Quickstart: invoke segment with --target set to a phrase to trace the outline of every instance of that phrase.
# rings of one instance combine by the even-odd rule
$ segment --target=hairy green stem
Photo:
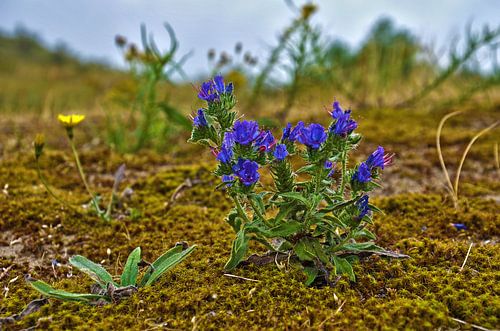
[[[243,208],[237,196],[238,195],[233,195],[231,196],[235,204],[239,215],[246,223],[250,223],[250,221]]]
[[[347,152],[345,144],[344,144],[341,158],[342,160],[342,170],[341,174],[340,193],[343,199],[344,195],[344,194],[346,182],[347,162]]]
[[[263,221],[267,226],[271,227],[272,225],[265,217],[260,211],[258,207],[257,207],[252,199],[247,196],[248,201],[249,200],[253,210],[258,217],[263,220]]]

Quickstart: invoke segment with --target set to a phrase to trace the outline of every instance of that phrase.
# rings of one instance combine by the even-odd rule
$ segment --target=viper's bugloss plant
[[[379,147],[363,162],[348,169],[349,155],[359,144],[362,136],[355,132],[358,123],[352,118],[350,110],[343,110],[337,100],[333,104],[331,124],[327,127],[316,123],[306,124],[300,121],[294,126],[287,124],[280,138],[275,138],[271,132],[260,127],[256,121],[236,120],[236,113],[233,109],[236,102],[231,84],[225,85],[221,76],[217,76],[201,86],[198,97],[206,102],[206,106],[197,111],[190,141],[208,146],[219,162],[214,172],[222,181],[218,187],[224,187],[235,206],[230,212],[226,219],[236,233],[229,261],[225,266],[226,270],[235,269],[245,257],[251,240],[262,244],[274,253],[292,255],[300,262],[307,276],[306,284],[311,284],[320,275],[328,284],[331,269],[336,274],[346,273],[352,281],[356,279],[351,265],[359,255],[376,253],[391,256],[402,256],[382,249],[374,243],[375,235],[366,227],[372,223],[373,212],[379,210],[369,202],[369,192],[378,187],[381,171],[392,162],[392,155],[385,153],[384,147]],[[270,172],[274,183],[271,187],[260,182],[265,172]],[[293,156],[302,159],[305,165],[294,171],[291,160]]]
[[[92,287],[92,293],[85,294],[73,293],[67,291],[55,289],[43,281],[37,280],[27,276],[26,279],[31,286],[46,297],[67,301],[81,302],[91,304],[102,304],[110,302],[116,302],[123,298],[127,297],[138,291],[138,288],[152,285],[158,280],[160,276],[187,258],[194,250],[196,246],[188,247],[186,243],[179,243],[166,252],[152,263],[147,263],[141,259],[141,248],[137,247],[130,254],[127,260],[119,280],[114,278],[99,264],[93,262],[82,256],[78,255],[71,257],[69,261],[71,265],[88,275],[96,282],[96,286]],[[139,271],[141,265],[147,266],[146,270],[143,274],[142,278],[138,280]]]

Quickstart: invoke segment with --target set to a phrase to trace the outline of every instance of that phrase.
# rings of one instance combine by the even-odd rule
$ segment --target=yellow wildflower
[[[65,115],[59,114],[58,117],[59,122],[67,129],[72,128],[77,125],[85,119],[85,115],[73,114],[69,115]]]

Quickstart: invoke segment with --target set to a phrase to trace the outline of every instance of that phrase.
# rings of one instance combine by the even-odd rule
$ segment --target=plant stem
[[[256,205],[255,205],[254,201],[247,196],[248,201],[249,200],[252,207],[252,208],[257,216],[264,221],[265,224],[270,227],[272,226],[269,222],[260,211]]]
[[[238,213],[241,218],[243,218],[246,223],[250,223],[250,221],[243,208],[237,196],[238,195],[232,195],[232,198],[235,203]]]
[[[48,183],[42,175],[40,167],[38,160],[36,160],[36,166],[38,178],[39,178],[46,190],[49,194],[51,196],[57,201],[63,205],[74,211],[78,211],[76,209],[67,202],[61,198],[59,197],[53,192]]]
[[[347,165],[347,153],[345,143],[344,144],[341,158],[342,160],[342,169],[341,176],[340,193],[343,199],[344,196],[345,186],[346,179]]]
[[[99,209],[98,203],[88,184],[84,173],[81,164],[73,139],[70,138],[70,144],[75,160],[79,174],[82,180],[87,191],[90,196],[96,210],[99,216],[101,217],[103,216],[103,212]]]

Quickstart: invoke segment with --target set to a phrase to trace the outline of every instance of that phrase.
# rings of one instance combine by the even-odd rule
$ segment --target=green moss
[[[127,178],[122,187],[131,187],[134,193],[120,212],[120,219],[107,223],[90,214],[82,214],[67,210],[49,198],[37,181],[30,150],[15,153],[0,162],[0,185],[9,184],[8,195],[0,192],[0,268],[11,268],[0,281],[0,286],[9,288],[8,296],[0,301],[0,317],[18,313],[29,301],[39,297],[22,279],[28,273],[59,288],[79,292],[87,292],[92,282],[83,274],[76,272],[70,277],[69,255],[80,254],[101,263],[113,274],[119,274],[131,249],[140,245],[148,262],[182,239],[199,247],[187,260],[163,277],[156,286],[142,289],[135,295],[116,304],[99,307],[52,301],[39,311],[8,327],[16,330],[36,326],[41,329],[143,329],[154,328],[189,329],[195,326],[199,329],[332,329],[353,330],[446,329],[462,327],[450,318],[456,318],[488,328],[498,328],[500,315],[499,284],[500,257],[498,243],[500,225],[499,204],[495,197],[499,187],[492,169],[485,167],[477,170],[478,165],[486,164],[490,138],[480,141],[466,164],[462,179],[460,208],[455,210],[450,199],[443,193],[433,142],[433,130],[441,114],[376,111],[366,113],[362,126],[367,133],[368,147],[355,155],[361,160],[378,143],[386,143],[400,155],[395,166],[384,175],[388,182],[385,193],[402,193],[380,196],[373,201],[386,213],[376,215],[373,229],[381,246],[410,255],[407,260],[392,260],[374,256],[362,259],[355,267],[357,282],[351,283],[342,277],[334,288],[308,288],[303,285],[303,274],[292,264],[281,271],[274,265],[240,267],[233,273],[259,282],[248,281],[224,276],[222,270],[228,257],[234,233],[223,220],[231,205],[223,192],[213,190],[218,180],[210,174],[214,166],[212,157],[193,149],[178,154],[162,155],[146,152],[136,155],[121,156],[104,149],[91,149],[82,142],[82,160],[92,186],[102,194],[108,194],[114,170],[123,162],[127,164]],[[43,161],[44,173],[61,194],[70,193],[71,202],[86,203],[88,199],[68,154],[64,150],[47,151]],[[448,128],[445,151],[449,157],[470,138],[472,131],[461,131],[467,124],[457,119],[455,128]],[[459,232],[449,223],[465,223],[469,230]],[[140,210],[140,218],[129,217],[125,208]],[[62,264],[53,273],[51,259],[56,259]],[[461,269],[471,241],[473,245],[465,267]],[[254,252],[265,252],[261,246],[252,246]],[[387,130],[396,124],[401,125],[399,130]],[[411,130],[414,125],[425,129]]]

